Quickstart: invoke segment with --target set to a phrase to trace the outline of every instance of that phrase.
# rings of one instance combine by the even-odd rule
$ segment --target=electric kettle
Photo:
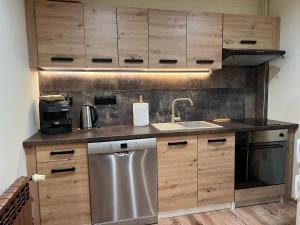
[[[81,106],[80,121],[80,128],[83,129],[91,129],[95,127],[98,119],[98,112],[96,107],[92,105],[88,104],[84,104]]]

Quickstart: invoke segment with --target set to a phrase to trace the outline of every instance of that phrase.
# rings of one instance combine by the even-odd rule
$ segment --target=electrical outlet
[[[70,106],[74,105],[73,104],[73,97],[65,97],[65,100],[68,101]]]
[[[94,104],[97,105],[112,105],[116,104],[116,96],[97,96],[95,97],[94,98]]]

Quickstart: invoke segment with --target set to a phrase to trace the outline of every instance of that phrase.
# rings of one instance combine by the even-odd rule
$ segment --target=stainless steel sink
[[[156,123],[151,125],[161,131],[174,130],[194,129],[206,129],[217,128],[221,128],[222,126],[211,123],[204,121],[184,121],[186,122],[168,123]]]

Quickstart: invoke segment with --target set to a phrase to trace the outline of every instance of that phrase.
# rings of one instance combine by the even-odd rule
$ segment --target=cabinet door
[[[118,42],[119,64],[120,67],[143,68],[148,68],[148,14],[147,9],[121,8],[117,8],[118,33]]]
[[[181,137],[174,137],[160,138],[158,141],[158,191],[159,211],[168,211],[189,208],[197,207],[197,136],[183,136]]]
[[[223,134],[202,135],[198,136],[198,206],[202,206],[219,203],[234,202],[234,164],[235,142],[235,137],[234,133],[229,133],[227,134]]]
[[[82,159],[80,160],[58,161],[37,163],[37,173],[46,175],[46,181],[39,183],[39,196],[40,202],[41,224],[44,225],[60,225],[64,224],[73,225],[84,225],[91,224],[90,213],[90,202],[88,177],[87,159]]]
[[[194,12],[188,12],[187,17],[187,68],[205,68],[218,69],[222,67],[222,29],[223,15],[221,14],[202,13]]]
[[[224,17],[223,48],[240,49],[278,49],[279,45],[279,25],[280,21],[279,18],[273,17],[259,16],[241,15],[237,15],[225,14]]]
[[[84,67],[85,63],[84,29],[83,24],[83,8],[81,3],[52,2],[48,1],[36,2],[35,9],[36,17],[37,37],[38,47],[39,67]]]
[[[116,8],[106,7],[100,5],[96,3],[94,4],[89,4],[84,6],[85,32],[86,56],[86,66],[92,68],[117,68],[118,66],[117,36],[117,27]]]
[[[148,9],[149,23],[149,68],[186,68],[186,12],[180,11],[149,10]]]

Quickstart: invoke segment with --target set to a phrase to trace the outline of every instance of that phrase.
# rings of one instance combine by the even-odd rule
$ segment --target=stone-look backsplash
[[[71,112],[71,116],[73,120],[73,127],[79,127],[80,109],[82,104],[87,103],[93,104],[93,100],[95,96],[116,96],[117,100],[117,105],[101,105],[97,106],[99,115],[98,126],[106,125],[125,124],[131,124],[133,120],[132,115],[132,104],[139,101],[139,95],[143,95],[144,101],[149,103],[150,113],[150,122],[166,122],[171,120],[171,103],[175,98],[184,97],[188,97],[192,99],[194,103],[193,108],[186,102],[177,103],[176,112],[180,111],[181,119],[188,120],[209,120],[227,117],[235,119],[255,116],[256,98],[256,86],[257,68],[225,68],[221,70],[215,71],[210,75],[194,74],[179,74],[163,73],[159,74],[137,73],[85,72],[40,72],[39,79],[41,95],[55,94],[61,94],[67,96],[72,96],[74,101]]]

